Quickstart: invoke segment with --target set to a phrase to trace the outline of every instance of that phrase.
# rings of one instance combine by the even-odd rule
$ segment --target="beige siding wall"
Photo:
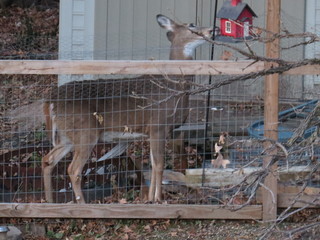
[[[161,30],[156,21],[156,15],[160,13],[166,15],[179,22],[195,22],[197,16],[196,5],[197,1],[193,0],[129,0],[108,0],[107,19],[107,59],[168,59],[168,50],[169,44],[164,30]]]
[[[83,33],[87,32],[92,36],[86,36],[87,42],[82,46],[77,45],[80,54],[83,46],[83,54],[92,59],[131,59],[135,60],[144,59],[168,59],[169,49],[169,43],[166,37],[165,31],[159,27],[156,21],[155,16],[160,13],[166,15],[179,22],[191,22],[205,26],[211,26],[213,22],[215,0],[61,0],[61,11],[64,16],[65,21],[61,21],[61,39],[78,40],[75,38],[66,37],[75,27],[68,16],[79,6],[86,6],[83,16],[85,23]],[[305,24],[305,0],[282,0],[282,24],[289,32],[303,32]],[[281,93],[283,97],[301,97],[302,87],[302,77],[287,77],[282,79],[282,83]],[[262,96],[263,90],[263,82],[262,79],[242,84],[229,88],[229,94],[239,95],[240,93],[232,93],[233,89],[237,91],[241,90],[241,95],[258,95]],[[258,16],[254,21],[254,25],[264,27],[266,13],[265,12],[265,0],[243,0],[248,3]],[[196,59],[210,59],[210,54],[211,46],[207,44],[196,51]],[[304,51],[302,47],[301,48],[285,52],[283,57],[289,59],[303,57]],[[264,49],[263,44],[255,43],[250,43],[253,50],[262,55],[264,54]],[[224,50],[231,51],[224,47],[215,47],[214,59],[220,59]],[[66,48],[61,43],[61,56],[65,52],[70,51],[70,47],[73,43],[65,44]],[[283,46],[288,46],[294,42],[291,40],[282,42]],[[235,52],[233,58],[242,58],[244,57]],[[207,83],[208,79],[205,77],[197,80]],[[219,10],[224,0],[219,0],[218,8]],[[245,48],[245,44],[235,44],[240,48]],[[85,78],[96,78],[102,76],[85,76]],[[93,49],[93,55],[85,51]],[[77,76],[77,80],[84,78]],[[79,11],[78,15],[82,15]]]
[[[306,27],[306,31],[316,33],[319,37],[320,33],[320,1],[316,0],[307,0],[307,6]],[[309,76],[305,76],[304,81],[304,86],[305,96],[309,98],[319,98],[320,86],[320,76],[316,76],[310,75]],[[320,43],[318,42],[306,46],[305,57],[306,58],[320,58]]]

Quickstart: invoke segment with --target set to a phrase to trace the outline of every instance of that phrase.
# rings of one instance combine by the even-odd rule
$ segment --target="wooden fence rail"
[[[219,206],[205,205],[192,205],[158,204],[76,204],[41,204],[37,203],[27,204],[14,203],[8,204],[0,204],[0,217],[13,218],[11,217],[28,218],[103,218],[116,219],[120,218],[139,219],[262,219],[262,205],[254,205],[248,206],[236,211]]]
[[[0,60],[0,74],[112,74],[158,74],[191,75],[238,75],[261,71],[265,69],[265,62],[241,61],[167,61],[131,61],[121,60],[117,61],[99,60],[93,60],[89,61],[85,60],[81,61],[69,60]],[[283,74],[298,75],[316,75],[320,74],[320,65],[307,65],[291,69]]]

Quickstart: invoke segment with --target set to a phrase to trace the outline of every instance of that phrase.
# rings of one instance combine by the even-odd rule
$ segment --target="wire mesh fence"
[[[178,100],[172,105],[163,100],[174,95],[171,83],[180,79],[149,76],[118,80],[81,81],[57,87],[57,77],[52,75],[17,75],[8,77],[1,88],[2,97],[1,136],[1,202],[25,202],[36,203],[45,201],[41,159],[55,146],[59,145],[59,141],[68,146],[69,142],[63,140],[64,135],[74,138],[88,137],[85,132],[89,129],[93,133],[100,131],[109,133],[100,135],[97,144],[90,142],[92,149],[85,161],[84,167],[77,177],[81,176],[82,182],[81,188],[87,203],[144,203],[151,180],[151,155],[148,129],[137,135],[136,131],[148,125],[149,115],[152,111],[157,117],[166,116],[162,122],[154,121],[162,128],[172,128],[165,141],[165,168],[162,181],[163,189],[163,199],[170,204],[235,204],[239,205],[244,204],[250,199],[250,204],[259,204],[263,199],[255,194],[259,183],[257,176],[251,174],[262,169],[264,156],[269,154],[263,145],[264,141],[261,137],[264,103],[255,95],[244,97],[234,93],[235,88],[241,88],[242,82],[214,90],[209,103],[203,94],[190,97],[188,106],[181,107]],[[298,191],[299,187],[306,185],[308,191],[316,191],[319,184],[317,173],[319,150],[316,144],[305,144],[317,136],[317,117],[313,116],[307,128],[302,130],[305,134],[299,134],[293,143],[289,145],[292,135],[280,142],[277,160],[279,168],[280,182],[288,188],[293,187]],[[299,126],[304,126],[307,116],[317,108],[317,101],[305,103],[283,99],[280,106],[284,113],[280,119],[284,126],[280,125],[280,134],[294,133]],[[52,171],[53,202],[64,203],[77,200],[67,170],[75,154],[70,150]],[[60,118],[59,129],[45,127],[45,116],[43,112],[43,99],[51,103],[58,103],[59,109],[54,117]],[[89,103],[95,111],[89,112],[82,112]],[[185,111],[188,116],[184,124],[180,123]],[[83,142],[79,142],[80,148],[88,148]],[[247,129],[257,127],[254,134]],[[91,119],[93,123],[86,125],[87,119]],[[110,121],[112,125],[106,126],[102,124]],[[172,120],[173,108],[176,121]],[[135,108],[129,108],[130,104],[134,104]],[[289,111],[294,106],[300,106]],[[83,134],[78,135],[77,130]]]
[[[4,8],[0,10],[1,12],[0,24],[2,27],[0,45],[0,58],[9,60],[22,59],[33,59],[48,60],[57,59],[58,54],[58,35],[59,13],[57,8],[40,9],[35,7],[27,8],[22,8],[15,5],[13,8]]]
[[[134,102],[141,107],[133,110],[120,110],[112,112],[96,111],[95,121],[106,121],[119,122],[123,117],[127,123],[123,124],[118,123],[106,128],[107,132],[113,131],[121,136],[116,137],[121,139],[122,135],[133,134],[135,128],[141,128],[149,121],[147,116],[157,102],[152,103],[149,110],[145,100],[151,96],[159,101],[165,97],[170,95],[162,93],[163,97],[154,93],[150,94],[151,88],[159,87],[159,78],[151,78],[154,83],[150,83],[150,78],[100,81],[97,88],[96,81],[80,82],[65,89],[61,88],[57,89],[57,79],[53,76],[43,76],[36,80],[32,80],[32,76],[19,75],[16,79],[5,83],[2,88],[4,102],[3,107],[2,125],[3,177],[3,191],[9,194],[3,194],[5,200],[10,196],[9,201],[40,201],[44,199],[41,172],[41,158],[49,151],[52,140],[48,136],[50,131],[43,126],[44,118],[42,111],[42,99],[48,99],[53,102],[57,101],[53,95],[58,91],[63,102],[72,102],[72,108],[88,102],[96,106],[96,100],[102,98],[104,104],[110,103],[115,104],[120,100],[127,99],[123,104]],[[256,105],[251,109],[249,100],[238,102],[233,100],[217,102],[209,105],[209,132],[210,140],[206,143],[204,134],[207,108],[203,97],[191,99],[189,107],[185,109],[189,115],[184,125],[173,129],[169,137],[175,139],[166,143],[165,172],[163,182],[169,190],[168,194],[175,200],[174,194],[181,194],[179,188],[192,192],[192,182],[188,183],[184,175],[177,172],[183,172],[187,169],[199,169],[212,167],[211,161],[214,150],[212,140],[219,138],[221,132],[242,136],[246,135],[245,123],[255,116],[262,115],[263,105]],[[150,153],[147,139],[132,142],[127,142],[125,146],[111,151],[118,143],[116,139],[111,143],[99,143],[97,147],[93,149],[91,156],[83,171],[83,190],[90,193],[86,198],[88,202],[98,200],[103,201],[108,196],[103,192],[117,193],[117,201],[128,194],[135,196],[139,193],[138,183],[147,185],[150,180]],[[67,202],[73,199],[69,180],[67,176],[67,167],[72,158],[71,152],[57,167],[53,173],[54,190],[57,194],[55,199],[59,202]],[[165,108],[160,111],[167,118],[161,123],[161,127],[168,128],[173,125],[165,102]],[[183,194],[182,199],[188,202],[204,201],[206,195],[200,195],[193,199]],[[186,151],[184,163],[179,161],[179,154],[171,149],[179,147]],[[104,153],[119,151],[111,155],[110,159],[101,162],[97,161]],[[177,144],[181,134],[184,133],[183,146]],[[141,165],[141,169],[134,169],[133,160]],[[230,164],[235,165],[234,159],[230,156]],[[141,182],[141,177],[147,178],[145,182]],[[139,115],[139,111],[143,112],[144,118]],[[134,185],[137,191],[130,190]],[[76,86],[80,92],[74,92]],[[185,117],[178,115],[177,119]],[[94,196],[101,196],[97,200]],[[224,120],[233,118],[233,121]],[[69,95],[66,99],[66,91]],[[147,110],[141,110],[144,106]],[[146,135],[149,130],[145,130]],[[90,92],[93,96],[89,97]]]

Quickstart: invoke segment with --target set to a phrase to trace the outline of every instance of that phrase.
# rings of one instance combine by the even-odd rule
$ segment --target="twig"
[[[295,130],[293,135],[288,141],[288,146],[292,146],[293,143],[297,141],[298,138],[303,135],[305,131],[309,126],[311,121],[314,117],[317,112],[319,107],[320,107],[320,101],[318,101],[316,105],[310,114],[308,114],[307,118],[303,121],[300,123],[299,127]]]

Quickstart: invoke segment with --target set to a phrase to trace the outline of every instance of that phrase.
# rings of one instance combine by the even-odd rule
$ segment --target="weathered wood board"
[[[40,204],[25,204],[13,203],[11,204],[0,204],[0,217],[4,217],[9,218],[13,217],[26,218],[100,218],[117,219],[121,218],[138,219],[261,219],[262,215],[262,209],[261,205],[256,205],[248,206],[236,211],[224,208],[222,206],[202,205],[179,205],[157,204],[48,204],[44,203]]]
[[[186,169],[186,182],[187,186],[194,187],[201,187],[203,182],[203,172],[205,176],[204,179],[204,186],[213,187],[222,187],[226,186],[235,185],[241,182],[246,177],[253,173],[261,170],[261,168],[255,167],[250,167],[246,168],[235,169],[231,168],[222,169],[212,168],[200,169]],[[295,180],[298,178],[302,178],[310,173],[312,167],[306,166],[294,166],[296,167],[291,167],[287,169],[285,168],[280,168],[279,171],[280,181],[285,182],[289,180]],[[247,182],[250,183],[253,179],[248,177]]]
[[[0,74],[112,74],[156,74],[165,75],[169,74],[184,75],[233,75],[246,74],[261,71],[265,69],[265,64],[262,62],[256,62],[244,60],[240,61],[163,61],[154,61],[146,60],[140,61],[120,60],[116,61],[100,60],[82,61],[72,60],[0,60]],[[320,74],[320,65],[306,65],[288,71],[283,74],[302,75],[315,75]]]

